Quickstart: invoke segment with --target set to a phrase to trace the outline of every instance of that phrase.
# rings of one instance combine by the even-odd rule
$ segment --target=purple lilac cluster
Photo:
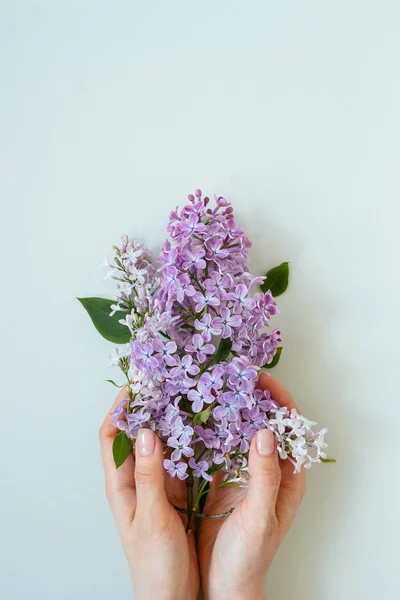
[[[256,291],[265,278],[252,276],[248,268],[248,249],[251,244],[235,220],[231,205],[223,197],[215,197],[214,207],[198,189],[185,207],[171,213],[168,226],[169,238],[165,242],[155,266],[145,247],[139,242],[123,237],[112,265],[108,265],[108,276],[118,280],[118,290],[113,312],[123,310],[127,315],[121,322],[131,330],[131,340],[126,349],[116,351],[114,360],[124,371],[130,382],[130,399],[113,410],[113,423],[133,440],[141,427],[151,427],[163,442],[166,454],[165,467],[169,474],[183,480],[190,475],[209,481],[217,470],[224,470],[228,481],[245,481],[247,476],[247,456],[252,438],[259,429],[268,427],[275,432],[280,456],[291,460],[297,472],[303,465],[307,467],[325,457],[325,430],[315,434],[312,428],[315,424],[293,411],[282,408],[271,398],[269,392],[257,389],[258,371],[262,366],[271,362],[280,341],[280,331],[268,329],[271,318],[279,311],[271,294]]]

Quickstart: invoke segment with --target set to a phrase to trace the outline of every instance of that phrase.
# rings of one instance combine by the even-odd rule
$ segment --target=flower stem
[[[200,513],[198,513],[195,515],[199,518],[208,518],[206,519],[215,518],[219,518],[228,516],[233,513],[234,507],[233,507],[224,513],[214,514],[205,513],[207,514]],[[177,506],[173,504],[171,504],[179,514],[188,514],[187,510]]]
[[[218,485],[212,486],[210,486],[209,490],[206,490],[204,489],[205,485],[198,496],[198,499],[200,499],[200,497],[209,491],[213,489],[217,489],[223,487],[227,485],[233,485],[234,480],[228,480]]]
[[[192,476],[189,476],[186,486],[187,498],[188,523],[186,529],[187,534],[191,533],[192,529],[193,521],[193,488],[194,482]]]
[[[193,505],[193,483],[194,485],[193,477],[189,477],[187,481],[187,497],[188,501],[187,504],[188,524],[186,528],[187,535],[193,531],[194,524],[199,508],[199,502],[202,495],[208,483],[205,479],[200,484],[197,491],[196,498]]]

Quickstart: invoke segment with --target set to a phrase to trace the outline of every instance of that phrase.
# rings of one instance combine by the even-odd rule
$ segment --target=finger
[[[164,483],[168,502],[178,508],[187,509],[187,502],[186,483],[177,477],[171,477],[164,469]],[[198,569],[197,564],[198,564],[196,548],[196,540],[194,535],[188,535],[187,538],[190,556],[190,569],[192,573],[191,578],[192,581],[197,581],[198,577],[197,570]],[[188,522],[188,514],[177,512],[185,529]]]
[[[286,534],[295,517],[306,491],[306,477],[304,467],[300,473],[293,474],[294,468],[292,464],[287,460],[280,460],[282,478],[277,500],[276,509],[276,513],[284,534]]]
[[[171,477],[166,471],[164,477],[164,483],[168,500],[171,504],[183,509],[186,509],[187,501],[186,486],[185,482],[176,477]]]
[[[163,509],[169,506],[166,493],[164,475],[165,471],[163,465],[164,457],[161,442],[152,430],[143,428],[139,431],[136,443],[136,456],[135,475],[137,499],[137,509],[138,519],[147,518],[153,519],[156,514]]]
[[[258,383],[258,387],[262,390],[267,390],[271,393],[271,398],[280,404],[282,407],[285,406],[290,410],[294,409],[299,410],[288,390],[274,378],[269,374],[265,372],[261,372],[259,378]]]
[[[221,514],[226,513],[237,506],[243,499],[246,495],[247,491],[246,487],[239,487],[233,484],[231,484],[220,487],[226,478],[226,472],[219,471],[214,475],[205,499],[203,513],[208,514]],[[208,524],[212,524],[210,528],[215,530],[216,522],[212,519],[201,519],[201,527],[207,530]],[[218,520],[221,525],[224,519],[222,517]]]
[[[209,485],[209,489],[206,497],[210,502],[215,500],[219,495],[223,494],[226,489],[218,487],[223,483],[225,476],[226,478],[226,473],[222,471],[217,471],[213,476],[213,478]]]
[[[105,474],[106,486],[106,495],[109,502],[115,519],[118,523],[123,522],[131,523],[134,515],[135,507],[134,463],[134,458],[132,452],[125,461],[117,470],[115,466],[112,449],[114,438],[120,432],[112,423],[111,411],[122,402],[128,399],[126,388],[124,388],[118,395],[103,423],[100,429],[99,433],[102,461]]]
[[[260,522],[267,522],[269,517],[275,516],[275,507],[281,479],[281,474],[275,440],[275,435],[269,429],[262,429],[257,432],[252,441],[249,454],[249,470],[250,476],[248,493],[244,501],[244,506],[249,515],[256,515]]]
[[[281,484],[277,500],[276,513],[281,523],[288,529],[294,518],[306,490],[306,476],[304,468],[298,473],[294,475],[293,466],[288,460],[280,460],[281,472]],[[259,379],[259,388],[270,392],[272,399],[276,400],[281,406],[285,406],[290,410],[295,409],[300,413],[299,409],[288,391],[275,379],[270,375],[266,373],[261,373]]]
[[[187,511],[187,499],[186,486],[185,482],[176,477],[172,477],[165,471],[164,478],[164,484],[168,501],[174,508],[178,508]],[[184,526],[186,527],[188,520],[188,516],[186,512],[181,512],[177,511],[181,519]]]

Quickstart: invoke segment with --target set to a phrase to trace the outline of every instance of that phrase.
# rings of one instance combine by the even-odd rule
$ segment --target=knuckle
[[[106,482],[105,487],[105,493],[107,501],[110,503],[114,495],[114,490],[110,483],[108,482]]]
[[[276,532],[278,528],[278,520],[275,514],[275,511],[271,511],[267,518],[261,519],[258,525],[260,535],[265,539],[271,539]]]
[[[259,524],[259,520],[258,515],[255,514],[254,511],[243,511],[243,505],[241,505],[238,510],[238,514],[240,519],[240,527],[238,528],[238,532],[242,540],[246,544],[250,543],[254,537],[254,532],[258,530]]]
[[[105,423],[102,423],[98,431],[98,435],[100,442],[103,442],[106,436],[105,425]]]
[[[144,468],[140,468],[135,470],[135,480],[137,485],[146,486],[148,486],[153,485],[155,480],[153,472],[149,469]]]
[[[138,539],[154,540],[160,543],[162,537],[164,536],[169,537],[171,529],[171,514],[167,511],[162,511],[164,510],[157,511],[157,518],[154,518],[154,513],[145,506],[138,504],[137,519],[135,519],[134,524]],[[178,515],[171,513],[174,518]]]
[[[261,478],[264,485],[273,486],[279,486],[281,479],[281,472],[279,467],[265,467],[260,475]]]
[[[296,512],[298,508],[300,503],[300,499],[297,493],[293,493],[295,494],[286,494],[284,498],[284,505],[286,509],[290,511],[290,513]]]
[[[277,528],[277,519],[274,512],[271,508],[268,512],[262,515],[249,515],[249,519],[251,522],[250,531],[257,531],[259,539],[262,539],[266,537],[270,538]],[[250,539],[254,540],[254,536]]]
[[[298,489],[298,495],[299,502],[300,504],[306,494],[307,488],[307,487],[305,479],[304,479]]]
[[[250,546],[254,549],[255,544],[260,546],[257,550],[256,554],[261,553],[261,547],[265,544],[265,540],[270,540],[275,534],[278,529],[278,520],[271,506],[271,510],[254,512],[256,511],[246,511],[245,514],[241,516],[241,526],[239,530],[243,542]]]

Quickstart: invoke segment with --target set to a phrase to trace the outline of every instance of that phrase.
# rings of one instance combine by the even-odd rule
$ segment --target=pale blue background
[[[3,600],[73,600],[131,598],[130,584],[122,551],[105,501],[96,432],[115,394],[102,380],[115,375],[107,366],[110,346],[99,338],[74,297],[110,293],[100,282],[99,264],[123,231],[146,239],[153,249],[162,243],[168,211],[196,187],[228,196],[254,244],[252,256],[255,271],[261,273],[281,260],[291,260],[291,288],[279,301],[285,348],[276,374],[293,393],[305,413],[330,428],[330,452],[338,458],[337,466],[318,466],[309,476],[309,491],[296,523],[273,564],[268,582],[270,600],[366,600],[398,598],[399,486],[398,482],[399,396],[399,167],[400,151],[399,4],[394,0],[170,1],[0,0],[0,7],[1,321],[1,520],[0,593]]]

